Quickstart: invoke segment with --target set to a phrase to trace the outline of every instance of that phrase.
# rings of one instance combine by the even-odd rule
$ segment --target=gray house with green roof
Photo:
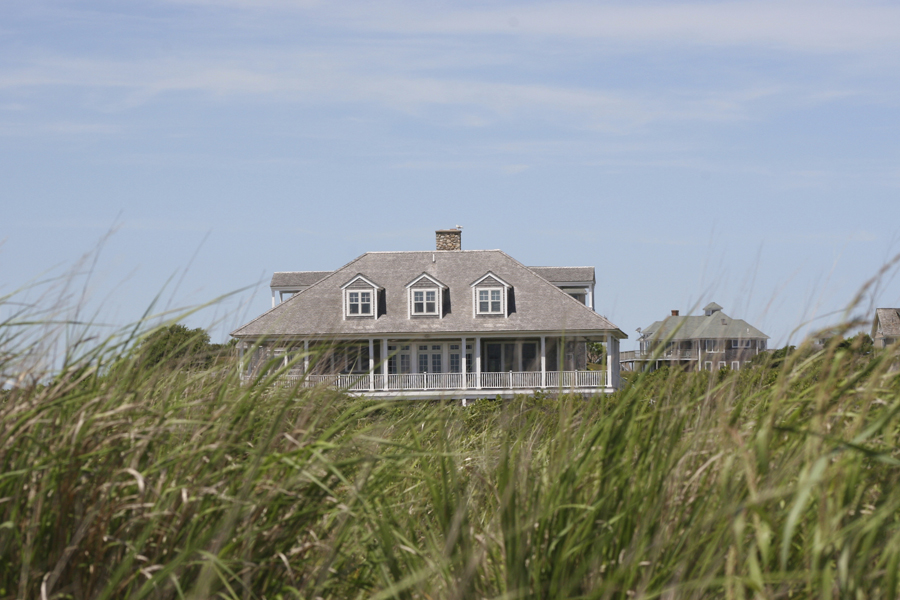
[[[704,308],[704,316],[681,316],[678,310],[673,310],[671,315],[661,321],[657,321],[641,331],[638,351],[621,352],[621,364],[627,370],[655,369],[661,366],[678,366],[687,370],[717,370],[722,368],[741,369],[757,354],[766,350],[768,336],[742,319],[735,319],[724,313],[720,305],[712,302]]]
[[[594,267],[528,267],[499,250],[462,250],[460,229],[437,231],[437,250],[404,252],[368,252],[333,272],[277,272],[272,278],[273,308],[230,334],[239,341],[243,376],[252,377],[273,365],[273,357],[293,366],[285,378],[300,385],[330,385],[371,397],[460,398],[494,397],[541,390],[572,390],[586,394],[612,392],[619,386],[619,340],[628,336],[594,309]],[[603,342],[609,356],[604,369],[588,368],[588,343]]]

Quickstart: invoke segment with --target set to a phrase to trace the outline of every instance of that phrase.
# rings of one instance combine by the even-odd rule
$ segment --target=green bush
[[[142,362],[149,368],[159,365],[182,368],[206,368],[211,365],[216,355],[223,350],[224,346],[211,344],[208,332],[201,328],[190,329],[179,323],[175,323],[155,329],[140,342],[137,351]]]

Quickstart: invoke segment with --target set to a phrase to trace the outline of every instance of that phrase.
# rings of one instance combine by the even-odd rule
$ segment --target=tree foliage
[[[206,368],[210,366],[215,355],[220,346],[211,344],[209,333],[202,328],[190,329],[179,323],[175,323],[155,330],[142,341],[139,346],[139,354],[143,362],[149,366],[164,365],[194,368]]]

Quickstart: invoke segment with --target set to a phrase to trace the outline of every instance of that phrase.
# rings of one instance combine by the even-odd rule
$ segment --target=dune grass
[[[196,371],[163,364],[149,366],[139,352],[106,340],[83,352],[52,378],[26,378],[0,396],[0,598],[525,598],[897,598],[900,554],[900,456],[898,450],[900,391],[891,353],[864,355],[836,344],[819,353],[795,352],[779,366],[710,374],[663,371],[635,376],[623,391],[597,398],[539,396],[469,404],[367,401],[325,389],[288,389],[271,384],[277,372],[242,386],[234,368]],[[6,374],[22,368],[15,358],[28,353],[12,339],[0,355]]]

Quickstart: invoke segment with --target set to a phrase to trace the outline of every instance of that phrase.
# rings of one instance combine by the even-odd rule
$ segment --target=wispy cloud
[[[864,2],[818,2],[787,0],[754,2],[625,2],[493,3],[488,6],[459,9],[451,4],[435,5],[416,2],[379,3],[366,9],[356,4],[357,13],[343,13],[359,28],[408,33],[438,33],[443,34],[581,37],[630,44],[675,44],[731,46],[756,45],[820,52],[860,50],[900,45],[896,32],[900,29],[900,7],[886,3]]]
[[[0,121],[0,136],[11,137],[22,137],[38,135],[65,136],[103,135],[107,136],[122,133],[122,128],[115,124],[91,122],[63,121],[50,121],[38,123],[8,122]]]
[[[756,1],[661,1],[657,0],[590,2],[584,1],[550,2],[497,1],[465,6],[452,2],[417,2],[410,0],[328,3],[311,0],[166,0],[165,3],[233,9],[256,15],[304,16],[336,29],[350,27],[356,31],[377,31],[405,35],[445,35],[539,37],[578,38],[603,41],[631,47],[636,45],[755,46],[813,52],[865,51],[900,45],[896,32],[900,29],[900,6],[887,2],[836,0],[817,2],[808,0]]]
[[[470,127],[485,127],[501,121],[526,117],[562,124],[575,121],[580,128],[623,132],[648,123],[673,120],[728,121],[748,119],[750,104],[781,93],[774,87],[724,91],[706,90],[658,98],[638,90],[600,89],[559,82],[508,82],[487,80],[457,73],[443,76],[400,72],[384,64],[377,70],[349,55],[327,56],[316,53],[293,53],[286,55],[257,56],[248,60],[200,58],[117,61],[106,59],[37,59],[28,65],[0,73],[0,90],[49,87],[105,90],[105,97],[90,96],[91,103],[100,102],[108,110],[121,110],[160,100],[171,94],[201,94],[212,98],[253,97],[269,102],[340,103],[358,105],[367,103],[413,115],[434,109],[453,108],[460,113],[441,118]]]
[[[621,77],[629,59],[622,52],[657,58],[662,44],[667,57],[684,49],[677,70],[692,64],[691,52],[712,56],[721,47],[826,53],[869,52],[880,60],[897,60],[900,48],[900,7],[868,2],[605,2],[522,3],[500,2],[464,8],[455,3],[328,3],[300,0],[226,0],[162,0],[139,3],[140,7],[180,5],[213,14],[232,35],[193,44],[189,34],[198,15],[191,13],[185,26],[169,17],[168,28],[158,30],[168,43],[149,51],[138,45],[119,55],[61,52],[50,43],[17,54],[0,67],[0,101],[11,106],[27,105],[31,97],[18,92],[42,88],[73,89],[73,99],[99,111],[122,111],[183,95],[207,101],[289,102],[319,106],[338,105],[390,110],[451,127],[487,128],[508,123],[541,123],[555,127],[626,134],[653,124],[679,122],[726,123],[753,120],[762,107],[846,101],[876,94],[883,101],[895,102],[896,90],[872,90],[859,83],[799,81],[790,74],[738,74],[731,80],[681,81],[677,71],[646,74],[666,77],[663,82]],[[591,77],[593,65],[616,61],[618,80],[606,80],[603,70]],[[570,63],[580,76],[566,77],[556,73]],[[278,32],[276,44],[265,37],[270,28]],[[328,36],[309,35],[321,28]],[[303,33],[290,35],[292,25]],[[111,17],[102,14],[104,28]]]

